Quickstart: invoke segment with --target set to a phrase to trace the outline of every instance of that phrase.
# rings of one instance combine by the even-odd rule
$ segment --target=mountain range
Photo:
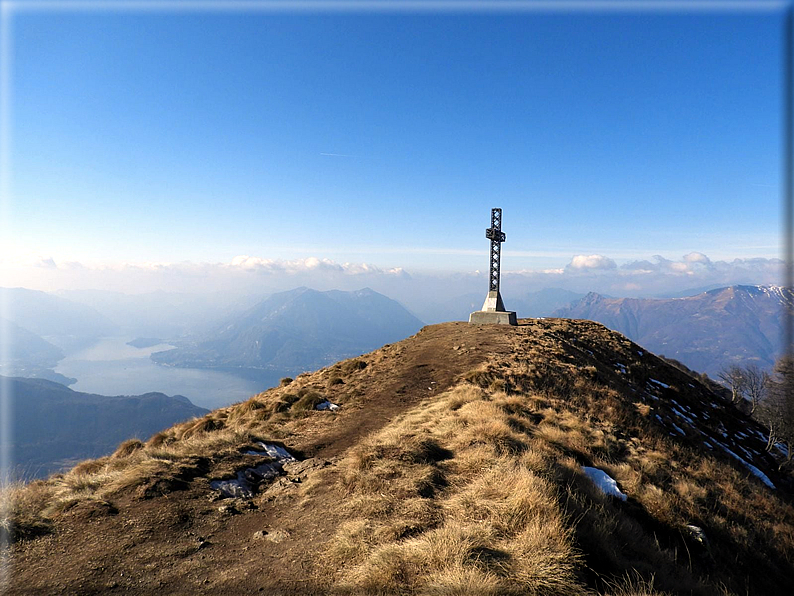
[[[592,292],[568,307],[557,310],[553,316],[597,321],[623,334],[652,351],[680,361],[690,368],[716,378],[721,369],[732,364],[756,364],[768,370],[782,353],[785,312],[794,312],[794,293],[788,288],[777,286],[741,286],[715,289],[692,296],[666,299],[609,298]]]
[[[16,476],[25,478],[42,477],[59,470],[70,467],[80,460],[98,457],[111,453],[120,442],[135,437],[143,439],[177,422],[206,414],[208,410],[196,406],[183,396],[170,396],[154,392],[136,396],[106,396],[73,391],[64,385],[43,379],[17,378],[3,378],[4,391],[13,398],[10,407],[11,450],[10,457],[15,467]]]
[[[402,341],[295,378],[243,402],[170,427],[144,441],[125,441],[112,455],[81,463],[68,473],[8,490],[0,531],[12,530],[10,595],[63,593],[188,594],[533,594],[539,596],[671,596],[788,596],[794,574],[794,480],[777,449],[766,451],[766,429],[709,390],[700,380],[596,322],[559,319],[521,320],[517,327],[447,323],[428,327]]]
[[[274,294],[241,314],[231,317],[212,332],[193,342],[184,342],[176,349],[153,354],[151,359],[160,364],[185,367],[239,368],[268,368],[289,371],[300,371],[327,365],[341,359],[363,353],[385,343],[398,341],[417,332],[424,324],[398,303],[368,288],[352,292],[334,291],[322,292],[306,288],[298,288],[293,290]]]

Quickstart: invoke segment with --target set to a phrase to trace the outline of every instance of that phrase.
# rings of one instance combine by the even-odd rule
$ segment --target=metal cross
[[[491,214],[491,227],[486,230],[486,238],[491,239],[490,252],[490,266],[489,291],[499,291],[500,279],[500,259],[501,243],[506,240],[506,236],[501,230],[502,208],[493,208]]]

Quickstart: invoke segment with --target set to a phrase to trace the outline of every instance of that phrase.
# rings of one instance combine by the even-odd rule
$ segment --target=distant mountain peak
[[[768,369],[782,352],[782,332],[786,306],[793,303],[791,290],[780,286],[735,285],[712,289],[696,295],[673,298],[606,298],[592,291],[571,306],[557,311],[556,316],[594,320],[622,333],[650,349],[680,361],[697,372],[704,372],[715,378],[722,368],[730,364],[753,361]]]
[[[319,291],[307,288],[297,288],[293,290],[274,294],[243,313],[235,316],[192,346],[153,354],[152,359],[158,363],[189,367],[223,367],[270,368],[287,371],[304,370],[326,365],[339,359],[362,353],[383,344],[401,340],[417,332],[424,324],[395,301],[368,288],[354,291]]]

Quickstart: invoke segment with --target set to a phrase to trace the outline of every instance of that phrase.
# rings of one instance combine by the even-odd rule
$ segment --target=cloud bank
[[[264,294],[305,286],[321,290],[335,289],[350,290],[368,287],[400,301],[418,313],[429,304],[440,303],[463,295],[485,293],[487,286],[487,271],[406,271],[400,267],[386,268],[363,262],[339,262],[321,257],[287,260],[240,254],[227,262],[203,263],[190,262],[168,263],[144,262],[101,264],[59,260],[50,256],[38,256],[14,263],[0,261],[0,275],[5,286],[19,286],[48,291],[63,289],[102,289],[131,293],[160,291],[193,293]],[[693,293],[704,289],[737,284],[783,284],[784,265],[781,259],[755,258],[739,258],[727,261],[711,259],[703,253],[692,252],[674,259],[658,255],[643,259],[620,263],[606,254],[574,254],[564,267],[517,271],[503,268],[502,293],[508,305],[510,296],[518,297],[546,288],[561,288],[580,293],[592,291],[613,296],[648,297]]]
[[[739,258],[729,261],[712,261],[705,253],[691,252],[675,260],[656,255],[646,259],[630,261],[619,265],[612,259],[604,255],[575,255],[563,269],[534,271],[528,270],[516,271],[507,273],[512,282],[523,289],[534,285],[540,288],[553,286],[580,292],[595,291],[616,296],[656,296],[677,293],[709,287],[726,286],[740,284],[782,284],[784,280],[784,263],[781,259],[767,258]]]

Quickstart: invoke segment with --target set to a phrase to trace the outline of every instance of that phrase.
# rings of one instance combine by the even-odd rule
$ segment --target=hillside
[[[67,474],[9,490],[9,512],[15,524],[10,594],[74,593],[177,594],[320,594],[749,595],[788,594],[794,571],[794,509],[791,504],[792,480],[764,450],[763,429],[725,405],[700,382],[616,333],[590,321],[522,320],[516,328],[449,323],[427,327],[408,339],[297,378],[247,400],[160,432],[144,443],[127,441],[111,456],[83,463]],[[616,481],[611,497],[589,479],[605,473]]]
[[[8,318],[14,323],[64,349],[82,345],[103,336],[110,335],[117,331],[116,325],[91,307],[57,296],[40,291],[21,288],[0,288],[0,298],[8,303]]]
[[[723,367],[733,364],[747,364],[753,362],[764,368],[771,368],[782,349],[785,308],[794,309],[794,297],[790,289],[777,286],[732,286],[713,290],[682,298],[659,299],[611,298],[591,293],[569,307],[555,311],[554,316],[594,320],[622,333],[652,351],[680,361],[697,372],[704,372],[715,378]]]
[[[3,339],[13,349],[2,352],[0,356],[0,375],[39,378],[43,378],[67,384],[76,381],[56,373],[52,370],[64,356],[63,350],[31,332],[10,321],[0,318],[0,328]]]
[[[137,396],[105,396],[74,391],[61,384],[42,379],[10,378],[4,379],[6,391],[13,397],[10,426],[15,431],[11,439],[11,459],[14,463],[16,474],[27,478],[40,477],[73,465],[82,459],[110,454],[120,442],[134,437],[145,438],[178,422],[208,413],[206,409],[195,406],[185,397],[153,393]]]
[[[8,355],[13,358],[6,364],[38,366],[45,368],[55,367],[58,361],[64,357],[63,350],[48,342],[38,335],[29,331],[10,321],[0,319],[0,324],[7,335],[5,339],[13,349],[13,353]]]
[[[367,288],[353,292],[333,291],[321,292],[306,288],[299,288],[291,291],[274,294],[247,311],[228,320],[203,339],[172,350],[153,354],[151,359],[160,364],[185,367],[240,368],[265,368],[287,371],[312,369],[371,350],[386,343],[400,340],[418,331],[422,323],[396,302]]]

